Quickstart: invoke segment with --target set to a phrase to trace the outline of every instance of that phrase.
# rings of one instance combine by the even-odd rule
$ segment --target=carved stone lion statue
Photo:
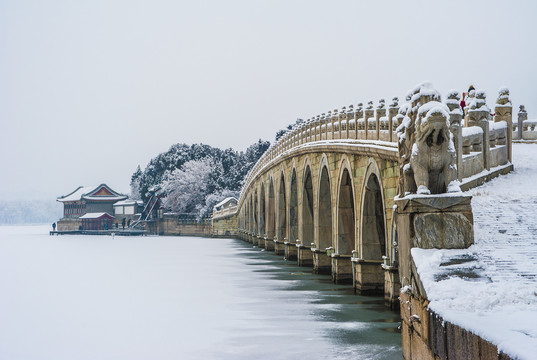
[[[403,174],[404,190],[400,197],[409,193],[428,194],[438,194],[448,192],[459,192],[460,188],[457,180],[456,157],[455,149],[450,129],[449,108],[444,104],[440,102],[440,95],[427,82],[418,86],[410,97],[412,102],[410,108],[405,117],[407,120],[397,129],[400,137],[399,145],[400,162],[404,163]]]
[[[449,116],[447,107],[443,104],[435,102],[430,102],[421,107],[416,124],[416,134],[410,159],[410,164],[418,194],[437,194],[447,192],[461,191],[455,178],[457,178],[455,149],[451,137],[451,133],[449,129]],[[423,106],[429,109],[423,110]]]

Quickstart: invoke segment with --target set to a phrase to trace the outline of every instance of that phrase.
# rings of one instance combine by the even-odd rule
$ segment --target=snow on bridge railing
[[[364,109],[363,103],[332,110],[310,118],[294,126],[280,137],[276,143],[272,144],[248,173],[239,200],[239,209],[242,205],[245,194],[262,169],[275,158],[298,146],[309,143],[331,140],[374,140],[394,143],[398,140],[396,130],[402,123],[408,102],[399,106],[399,98],[395,96],[387,107],[384,99],[380,99],[376,108],[371,100]],[[463,120],[458,130],[452,129],[456,148],[459,180],[479,173],[512,160],[511,145],[513,134],[507,131],[508,122],[512,124],[511,112],[512,108],[508,89],[500,89],[495,109],[496,113],[492,115],[486,104],[485,92],[472,90],[467,96],[466,101],[468,105],[464,110],[464,115],[460,110],[459,102],[462,94],[455,90],[450,91],[445,102],[450,108],[458,108]],[[478,116],[486,111],[486,122],[481,120],[472,122],[473,116],[470,108],[473,103],[475,112]],[[532,130],[536,127],[528,122],[527,128]]]
[[[234,214],[237,212],[238,206],[236,205],[225,208],[221,208],[223,209],[213,211],[212,217],[213,219],[228,216]]]
[[[513,139],[518,140],[524,140],[533,141],[537,140],[537,119],[528,119],[528,115],[525,109],[525,105],[520,105],[518,116],[518,122],[513,124],[513,129],[512,127],[513,135]]]
[[[297,125],[282,135],[276,143],[272,144],[249,172],[247,176],[247,180],[243,189],[247,189],[260,170],[271,161],[283,153],[295,147],[308,143],[329,140],[372,140],[392,142],[396,142],[397,138],[395,130],[400,123],[395,118],[399,110],[399,100],[396,96],[386,110],[384,98],[380,100],[376,110],[373,109],[373,101],[368,102],[368,106],[364,111],[362,103],[357,104],[356,108],[352,105],[317,115]],[[363,125],[366,121],[368,124],[367,128]],[[242,194],[239,203],[243,201]]]

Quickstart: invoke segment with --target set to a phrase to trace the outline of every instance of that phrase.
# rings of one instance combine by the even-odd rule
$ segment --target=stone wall
[[[57,223],[57,227],[56,230],[59,231],[68,231],[79,230],[79,229],[82,225],[82,220],[78,219],[61,218]]]
[[[220,217],[212,219],[212,235],[215,237],[234,237],[238,236],[238,213],[233,213],[235,214]]]
[[[210,223],[183,222],[174,218],[164,218],[152,221],[148,221],[144,223],[145,230],[147,230],[149,234],[168,236],[211,236],[212,232],[212,228]]]
[[[468,359],[491,360],[495,359],[504,360],[512,359],[507,355],[499,351],[495,345],[468,331],[443,319],[428,308],[428,301],[408,291],[401,291],[400,297],[401,317],[401,324],[403,359],[408,360],[412,359],[419,360],[456,359],[466,360]]]

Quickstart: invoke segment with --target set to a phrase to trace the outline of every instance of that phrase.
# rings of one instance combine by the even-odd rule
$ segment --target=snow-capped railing
[[[518,114],[518,122],[513,124],[513,129],[512,127],[513,135],[513,139],[518,140],[528,140],[532,141],[537,140],[537,119],[528,119],[528,115],[525,109],[525,105],[521,105]]]
[[[237,212],[238,207],[236,204],[235,206],[231,206],[220,210],[213,211],[212,219],[223,217],[234,214]]]
[[[393,98],[391,105],[386,110],[384,99],[379,100],[379,105],[374,110],[372,101],[368,102],[368,106],[364,111],[362,103],[358,104],[356,108],[352,105],[317,115],[292,128],[283,135],[276,143],[271,145],[250,171],[243,189],[248,189],[258,172],[271,161],[285,152],[304,144],[320,141],[340,139],[345,140],[376,140],[392,142],[396,142],[397,136],[394,132],[398,125],[395,117],[399,111],[398,98]],[[243,202],[243,194],[241,193],[239,204]],[[363,125],[366,120],[368,124],[367,130]]]
[[[242,205],[245,194],[263,168],[272,161],[284,153],[303,144],[329,140],[371,140],[393,142],[397,141],[396,129],[401,123],[403,119],[399,113],[400,107],[398,98],[394,97],[391,104],[386,108],[385,102],[382,98],[375,109],[372,101],[368,102],[367,107],[363,109],[363,103],[351,105],[323,113],[294,126],[280,137],[278,141],[271,145],[249,172],[239,199],[239,209]],[[482,91],[477,92],[471,91],[467,100],[468,105],[464,110],[464,121],[461,125],[460,131],[453,131],[456,146],[459,180],[511,161],[511,147],[512,135],[507,129],[508,123],[512,124],[511,113],[512,109],[508,89],[501,89],[495,108],[496,114],[490,114],[489,107],[473,109],[478,113],[484,113],[485,108],[487,112],[485,118],[481,118],[478,125],[468,123],[472,116],[470,106],[475,102],[479,106],[484,105],[486,94]],[[450,107],[459,106],[460,92],[451,90],[445,103]],[[535,129],[530,124],[528,123],[528,128]]]

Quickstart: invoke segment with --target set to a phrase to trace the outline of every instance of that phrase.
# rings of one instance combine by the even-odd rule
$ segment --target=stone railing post
[[[315,119],[315,117],[313,117],[309,119],[308,126],[308,134],[307,141],[308,143],[314,141],[312,137],[312,131],[314,127]]]
[[[318,117],[312,117],[310,127],[310,142],[312,142],[316,141],[316,125],[318,121]]]
[[[482,149],[484,165],[484,169],[490,170],[490,153],[489,128],[488,117],[490,113],[490,109],[486,106],[486,95],[483,90],[479,90],[475,95],[475,98],[470,105],[470,109],[468,111],[468,126],[477,126],[481,127],[483,131],[482,140]]]
[[[335,121],[338,120],[339,116],[338,113],[338,109],[334,109],[333,112],[333,114],[331,118],[331,139],[334,139],[335,137]]]
[[[369,138],[369,118],[374,118],[373,102],[369,100],[368,105],[364,112],[364,123],[365,135],[365,139],[368,140]]]
[[[397,114],[399,110],[399,106],[398,101],[399,101],[398,97],[394,97],[388,109],[388,124],[389,136],[388,138],[390,142],[394,142],[395,141],[394,137],[393,120]]]
[[[316,141],[318,141],[322,140],[322,125],[324,117],[325,116],[323,112],[322,115],[319,115],[317,120],[318,132],[318,140],[317,137],[317,127],[316,130]]]
[[[506,133],[507,141],[507,151],[508,161],[512,164],[512,140],[513,136],[512,123],[512,104],[509,98],[509,91],[506,87],[499,90],[499,94],[495,108],[495,114],[494,121],[497,122],[502,121],[506,121],[507,125],[507,135]]]
[[[518,115],[518,127],[517,131],[518,135],[518,140],[523,140],[523,131],[524,121],[528,119],[528,116],[524,105],[520,105]]]
[[[354,117],[355,119],[355,138],[358,139],[358,129],[359,131],[358,121],[363,118],[363,104],[358,102]]]
[[[350,122],[354,117],[354,108],[352,104],[350,105],[349,105],[346,116],[346,139],[349,139],[350,129]]]
[[[380,132],[381,124],[380,120],[381,118],[386,116],[385,101],[384,99],[380,99],[378,105],[376,109],[376,140],[380,140]]]
[[[339,125],[338,123],[339,131],[339,139],[343,138],[342,137],[342,120],[345,120],[347,115],[346,112],[346,108],[344,105],[340,110],[338,119]]]
[[[452,132],[456,153],[457,177],[457,181],[462,181],[463,175],[463,164],[462,157],[463,153],[462,146],[462,124],[463,112],[460,106],[460,92],[456,90],[452,90],[448,93],[448,97],[446,103],[450,111],[450,131]]]
[[[332,114],[330,110],[329,112],[328,110],[327,115],[324,121],[324,126],[325,140],[328,140],[328,123],[331,122],[332,116]]]
[[[491,166],[490,140],[490,135],[489,122],[487,118],[483,118],[480,123],[480,126],[483,130],[483,142],[484,142],[483,146],[484,166],[486,170],[490,170]]]

